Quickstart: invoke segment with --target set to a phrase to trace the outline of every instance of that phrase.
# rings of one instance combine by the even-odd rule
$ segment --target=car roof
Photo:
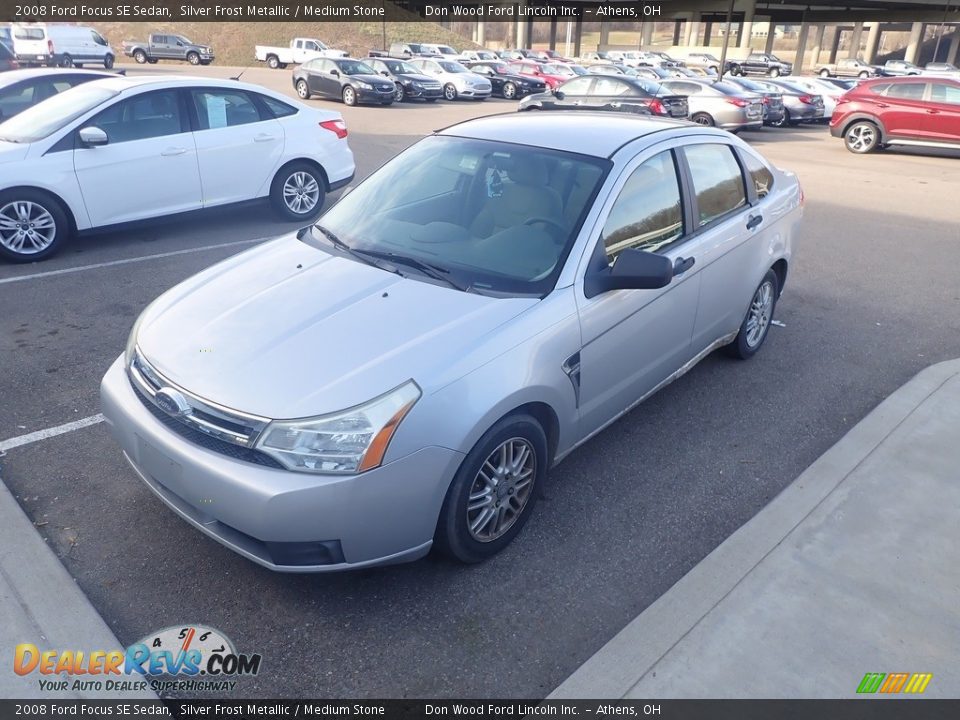
[[[194,87],[198,86],[213,87],[241,88],[258,92],[263,92],[266,88],[229,79],[221,79],[193,76],[171,75],[155,75],[151,76],[117,76],[89,82],[93,87],[101,87],[120,92],[127,90],[155,85],[171,88],[176,87]]]
[[[553,111],[548,113],[508,113],[473,119],[440,130],[437,134],[534,146],[601,157],[610,157],[622,146],[636,139],[664,131],[692,128],[689,122],[621,113],[570,111]]]
[[[101,76],[105,78],[120,77],[124,77],[113,72],[98,70],[88,70],[72,68],[33,68],[29,69],[20,69],[7,71],[0,74],[0,86],[7,86],[24,80],[28,80],[43,76],[56,77],[66,75],[83,75],[88,74],[92,76]]]

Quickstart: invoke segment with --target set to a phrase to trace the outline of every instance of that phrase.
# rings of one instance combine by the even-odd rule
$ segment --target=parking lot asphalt
[[[854,157],[822,125],[744,134],[771,162],[797,173],[807,197],[800,249],[775,316],[785,326],[774,327],[762,352],[746,363],[713,356],[578,450],[552,472],[545,496],[521,536],[503,554],[480,566],[465,567],[434,558],[409,565],[337,575],[297,576],[273,574],[224,549],[177,518],[130,472],[102,423],[9,450],[0,460],[0,475],[120,640],[126,644],[164,626],[194,621],[219,628],[243,651],[263,654],[261,675],[239,681],[238,697],[542,697],[768,502],[875,405],[924,366],[960,356],[960,209],[960,154],[893,151]],[[83,238],[48,263],[0,266],[0,441],[97,414],[99,378],[119,353],[138,311],[169,286],[259,240],[293,228],[275,222],[266,206],[250,206]],[[432,129],[480,114],[513,110],[514,103],[494,100],[380,108],[309,101],[344,112],[361,177]],[[292,93],[288,72],[254,68],[242,78]],[[201,72],[222,78],[238,72],[212,65]],[[186,68],[171,66],[148,70],[184,72]]]

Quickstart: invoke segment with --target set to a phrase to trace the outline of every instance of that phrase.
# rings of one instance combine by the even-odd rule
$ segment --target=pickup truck
[[[122,46],[125,56],[133,57],[136,62],[141,64],[148,63],[154,64],[159,60],[175,60],[186,61],[193,65],[209,65],[214,59],[214,52],[210,46],[194,43],[182,35],[154,33],[150,35],[147,42],[123,41]]]
[[[792,64],[781,60],[774,55],[766,53],[751,52],[745,60],[730,60],[725,63],[724,72],[734,76],[759,75],[774,77],[791,74],[793,69]]]
[[[348,53],[342,50],[330,48],[320,40],[313,38],[298,37],[290,41],[288,47],[255,45],[255,59],[260,62],[266,62],[271,69],[283,69],[289,64],[301,64],[317,58],[334,58],[349,57]]]
[[[883,69],[879,66],[869,64],[861,60],[849,58],[850,59],[843,59],[834,64],[822,64],[817,66],[816,71],[821,77],[853,77],[864,78],[882,75],[884,74]]]

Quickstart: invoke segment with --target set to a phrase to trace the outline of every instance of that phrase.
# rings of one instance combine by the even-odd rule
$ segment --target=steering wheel
[[[541,216],[536,216],[527,219],[522,225],[528,225],[543,224],[548,226],[556,231],[556,239],[561,239],[566,235],[567,231],[565,227],[553,219]]]

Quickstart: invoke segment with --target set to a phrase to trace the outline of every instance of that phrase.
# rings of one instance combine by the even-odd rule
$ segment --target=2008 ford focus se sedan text
[[[718,347],[745,360],[761,347],[789,270],[804,198],[795,176],[771,166],[745,143],[722,131],[671,120],[563,112],[486,117],[454,126],[417,142],[357,186],[311,226],[231,258],[170,289],[143,312],[101,386],[103,410],[131,466],[166,504],[200,530],[257,563],[281,571],[327,571],[414,560],[435,547],[465,562],[481,561],[505,547],[525,525],[551,465]]]

